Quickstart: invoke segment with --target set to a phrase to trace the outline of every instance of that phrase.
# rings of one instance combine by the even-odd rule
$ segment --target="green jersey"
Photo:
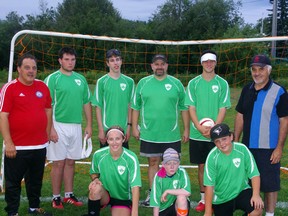
[[[52,100],[53,114],[53,119],[58,122],[65,123],[75,123],[80,124],[82,123],[82,119],[83,105],[89,103],[90,101],[91,94],[85,77],[78,73],[72,72],[70,76],[65,75],[58,70],[47,77],[44,81],[50,90]]]
[[[173,204],[177,197],[177,196],[169,194],[167,196],[167,201],[165,202],[161,202],[161,197],[164,192],[169,189],[183,189],[191,193],[191,187],[189,175],[187,173],[184,168],[179,167],[176,173],[172,176],[161,176],[163,175],[158,173],[161,172],[161,168],[156,174],[154,178],[151,190],[150,197],[150,206],[153,207],[159,207],[159,210],[162,211],[168,208]]]
[[[90,174],[99,174],[101,178],[99,178],[102,183],[104,188],[108,191],[111,197],[122,200],[132,200],[132,193],[131,189],[136,186],[141,187],[141,179],[140,168],[137,156],[131,151],[123,147],[123,152],[121,156],[116,160],[113,159],[111,155],[109,146],[107,146],[98,150],[94,153],[90,170]]]
[[[232,149],[231,154],[227,155],[223,153],[216,147],[212,149],[207,157],[204,170],[204,186],[214,186],[214,193],[213,204],[219,204],[227,202],[233,199],[238,196],[240,192],[251,187],[248,183],[248,178],[251,179],[256,176],[260,175],[253,156],[252,154],[245,145],[241,143],[233,142],[232,145]]]
[[[92,99],[92,105],[96,106],[100,108],[102,113],[102,123],[105,131],[112,126],[115,125],[121,126],[125,130],[127,129],[128,117],[128,109],[130,105],[130,102],[133,96],[134,88],[134,83],[133,79],[129,77],[122,74],[120,76],[118,79],[114,79],[107,74],[98,79],[96,85],[94,95]]]
[[[140,80],[136,88],[133,100],[131,104],[132,109],[140,111],[141,120],[140,139],[145,141],[158,143],[159,142],[163,143],[174,142],[181,140],[179,125],[179,112],[188,109],[184,104],[185,96],[185,90],[181,82],[177,79],[172,76],[167,75],[165,79],[161,80],[157,80],[153,74]]]
[[[197,116],[199,121],[203,118],[210,118],[216,121],[220,108],[231,108],[230,95],[230,91],[229,86],[226,80],[217,75],[211,80],[207,81],[200,75],[189,81],[186,91],[185,105],[195,107]],[[211,140],[205,137],[197,130],[192,121],[190,123],[190,139],[204,141],[209,141]]]

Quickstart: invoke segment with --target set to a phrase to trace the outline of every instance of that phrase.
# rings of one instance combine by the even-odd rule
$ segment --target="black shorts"
[[[210,142],[195,140],[190,139],[189,142],[189,143],[190,163],[197,164],[205,164],[206,160],[207,157],[212,148],[216,147],[215,146],[214,142]]]
[[[171,206],[164,210],[160,212],[159,211],[159,216],[173,216],[177,215],[177,213],[175,207],[176,199],[175,201]],[[187,199],[188,213],[187,215],[189,215],[190,205],[190,201],[188,200]]]
[[[130,200],[122,200],[110,197],[110,198],[109,203],[105,204],[107,205],[101,206],[101,209],[105,208],[108,205],[112,206],[111,207],[111,208],[115,207],[116,209],[116,207],[121,208],[126,207],[131,210],[132,208],[132,201]],[[110,194],[108,195],[110,196]]]
[[[260,177],[261,181],[260,188],[261,192],[272,192],[279,191],[280,189],[280,163],[275,164],[271,164],[270,159],[271,156],[274,149],[250,149],[250,150],[254,157],[259,171],[260,173]]]
[[[180,141],[168,143],[157,143],[149,142],[141,140],[140,145],[140,155],[146,157],[161,157],[166,149],[171,148],[175,149],[178,153],[181,153],[181,143]]]
[[[129,149],[129,145],[127,140],[126,142],[125,142],[122,144],[124,148],[125,147],[127,149]],[[100,148],[102,148],[108,146],[108,145],[107,141],[105,144],[102,144],[100,141]]]
[[[250,202],[252,195],[252,189],[247,189],[245,190],[244,190],[235,198],[225,203],[215,205],[214,203],[213,205],[214,215],[217,216],[221,216],[225,215],[226,216],[233,216],[233,212],[237,210],[238,209],[242,210],[246,213],[248,214],[252,212],[254,209],[253,205],[252,207],[250,203]]]

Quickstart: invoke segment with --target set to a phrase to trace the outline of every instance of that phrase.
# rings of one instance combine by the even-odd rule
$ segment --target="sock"
[[[88,215],[91,216],[100,216],[100,200],[92,200],[88,199]]]
[[[35,208],[30,208],[29,207],[30,211],[35,211]]]
[[[65,192],[65,198],[70,198],[70,195],[73,195],[73,192]]]
[[[53,199],[56,198],[60,197],[61,195],[60,194],[54,195],[53,193]]]
[[[203,203],[205,203],[205,193],[204,192],[200,192],[201,200],[199,200]]]
[[[183,209],[177,208],[177,216],[187,216],[188,214],[188,209]]]
[[[266,212],[265,216],[274,216],[274,212],[272,213]]]

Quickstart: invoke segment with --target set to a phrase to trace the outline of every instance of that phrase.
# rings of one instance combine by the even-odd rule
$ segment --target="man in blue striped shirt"
[[[253,80],[253,82],[245,86],[242,90],[236,109],[237,112],[235,122],[235,141],[239,140],[243,130],[243,135],[242,142],[249,148],[253,155],[257,164],[260,173],[261,181],[261,191],[264,193],[266,216],[273,216],[277,200],[278,192],[280,189],[280,162],[282,155],[283,149],[287,134],[288,128],[288,96],[285,88],[276,83],[269,77],[272,70],[271,61],[266,55],[257,55],[253,57],[251,65],[251,73]]]

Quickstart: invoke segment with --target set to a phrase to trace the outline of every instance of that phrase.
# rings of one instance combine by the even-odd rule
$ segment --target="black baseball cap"
[[[121,52],[119,50],[115,49],[111,49],[107,51],[106,54],[106,59],[108,59],[113,56],[117,56],[121,57]]]
[[[230,129],[228,125],[224,123],[220,123],[222,124],[217,124],[211,128],[210,133],[210,137],[213,142],[216,139],[221,138],[226,136],[230,136],[231,132],[230,133]]]
[[[161,54],[157,54],[153,56],[155,57],[152,58],[152,63],[153,63],[158,60],[162,60],[163,62],[167,63],[167,59],[165,55]]]
[[[270,65],[271,67],[271,62],[269,58],[265,55],[256,55],[252,58],[251,65],[251,66],[255,65],[256,66],[265,67],[266,65]]]

